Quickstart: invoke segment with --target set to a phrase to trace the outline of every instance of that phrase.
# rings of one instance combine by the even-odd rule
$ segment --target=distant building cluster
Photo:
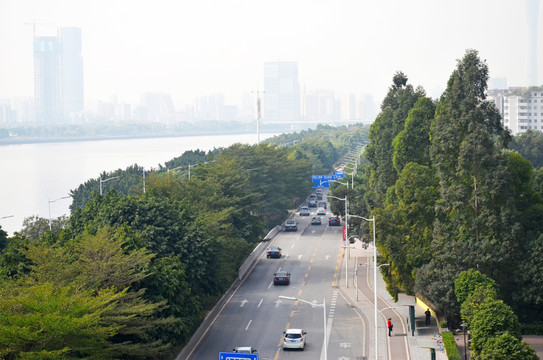
[[[213,94],[195,98],[193,104],[177,108],[168,93],[150,92],[141,95],[140,104],[130,104],[118,101],[116,97],[109,100],[84,104],[84,81],[81,28],[73,27],[59,27],[54,36],[38,36],[34,32],[33,43],[34,65],[34,97],[0,100],[0,124],[78,124],[102,122],[153,122],[167,124],[178,122],[223,121],[254,122],[257,117],[257,99],[261,104],[261,123],[277,124],[286,123],[306,123],[310,124],[323,123],[336,124],[340,123],[373,122],[377,112],[371,95],[358,96],[350,93],[344,98],[337,97],[333,90],[325,89],[310,90],[305,88],[301,89],[298,76],[298,62],[288,61],[265,62],[263,67],[264,83],[264,90],[243,94],[240,105],[225,104],[225,94]]]

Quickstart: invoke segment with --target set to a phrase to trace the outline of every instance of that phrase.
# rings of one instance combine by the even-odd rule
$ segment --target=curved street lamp
[[[60,200],[70,198],[70,196],[66,196],[54,200],[50,200],[48,199],[49,218],[49,226],[51,232],[52,230],[52,222],[51,217],[50,204]]]
[[[116,176],[114,177],[108,178],[104,180],[103,181],[100,177],[100,196],[102,196],[103,195],[102,184],[106,182],[114,179],[118,179],[119,177],[120,176]]]
[[[327,360],[327,334],[326,313],[326,305],[325,298],[323,298],[323,303],[321,304],[316,303],[294,297],[290,297],[284,296],[279,295],[278,297],[282,299],[284,299],[303,302],[313,306],[313,307],[317,307],[322,306],[323,308],[323,323],[324,337],[323,344],[324,360]]]

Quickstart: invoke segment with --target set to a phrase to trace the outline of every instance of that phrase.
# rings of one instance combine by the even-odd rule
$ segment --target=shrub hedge
[[[448,358],[450,360],[461,360],[460,352],[459,352],[453,333],[448,331],[446,331],[441,333],[442,337],[443,344]]]

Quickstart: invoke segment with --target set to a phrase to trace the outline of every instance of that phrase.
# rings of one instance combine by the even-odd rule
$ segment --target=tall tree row
[[[502,128],[500,115],[494,104],[485,99],[488,76],[488,67],[475,50],[468,50],[451,75],[441,98],[435,102],[425,97],[422,89],[405,96],[410,87],[404,74],[396,74],[375,123],[371,129],[367,157],[369,163],[363,185],[364,191],[363,202],[376,217],[377,228],[376,235],[382,261],[391,264],[382,270],[389,290],[394,296],[401,292],[421,295],[445,313],[450,321],[460,321],[459,307],[454,291],[454,281],[463,270],[475,269],[495,280],[504,301],[511,305],[522,321],[529,321],[534,314],[543,315],[543,287],[535,275],[543,263],[541,249],[543,208],[536,175],[531,165],[518,154],[507,149],[511,136]]]

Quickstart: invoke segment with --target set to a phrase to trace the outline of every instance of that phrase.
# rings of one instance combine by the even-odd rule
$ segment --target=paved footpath
[[[436,360],[447,360],[446,353],[438,347],[439,333],[435,318],[432,318],[430,326],[424,326],[425,320],[424,310],[420,305],[415,305],[416,330],[413,337],[409,325],[409,307],[395,302],[386,290],[386,286],[379,271],[377,275],[378,311],[378,329],[377,333],[378,353],[378,360],[431,360],[431,352],[426,346],[436,347]],[[346,260],[344,256],[341,279],[338,281],[340,290],[348,299],[364,313],[368,320],[369,336],[369,359],[376,359],[375,348],[375,336],[373,278],[373,249],[371,245],[364,250],[362,241],[356,241],[349,250]],[[392,318],[393,332],[389,338],[386,323],[388,318]],[[345,278],[345,263],[347,259],[347,266],[348,282]],[[357,359],[364,359],[362,356]]]

